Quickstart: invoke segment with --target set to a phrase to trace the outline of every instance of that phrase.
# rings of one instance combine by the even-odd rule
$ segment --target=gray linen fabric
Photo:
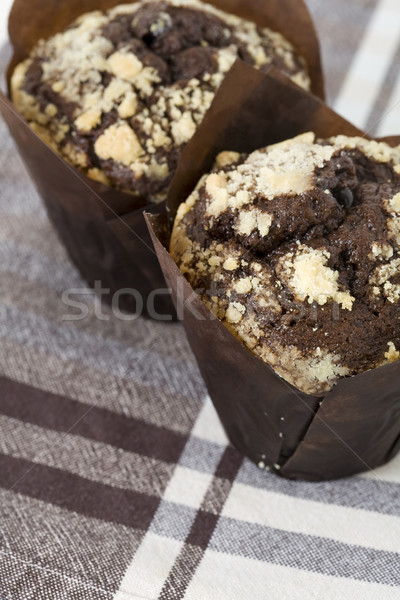
[[[68,310],[62,300],[63,290],[86,287],[64,252],[25,170],[4,123],[0,122],[0,600],[254,600],[308,600],[367,599],[392,600],[400,598],[400,458],[377,471],[341,481],[315,484],[285,481],[257,468],[229,446],[207,394],[181,326],[140,320],[128,324],[115,318],[106,306],[98,319],[99,305],[86,289],[87,318],[77,321],[65,320]],[[308,0],[321,37],[329,102],[334,106],[351,95],[351,84],[346,84],[349,72],[356,77],[360,49],[368,52],[367,35],[372,36],[379,20],[391,13],[400,24],[400,7],[394,13],[392,0]],[[375,74],[372,68],[365,95],[369,102],[362,126],[383,126],[399,78],[398,63],[399,34],[396,51],[385,56],[385,43],[376,48],[386,68],[378,92],[368,97]],[[0,57],[3,67],[8,55],[3,48]]]

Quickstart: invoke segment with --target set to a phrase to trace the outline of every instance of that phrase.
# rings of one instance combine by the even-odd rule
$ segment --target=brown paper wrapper
[[[7,123],[46,207],[48,214],[72,260],[92,288],[97,280],[110,292],[102,297],[109,302],[120,289],[133,288],[140,292],[145,304],[144,314],[147,314],[146,303],[153,290],[165,288],[165,282],[142,214],[147,198],[138,199],[95,182],[68,165],[39,139],[15,111],[6,96],[0,92],[0,110]],[[15,0],[9,20],[10,39],[14,49],[14,55],[8,69],[9,78],[14,67],[28,56],[31,49],[40,38],[47,38],[61,30],[83,13],[99,9],[104,10],[125,2],[119,0]],[[212,0],[214,5],[280,31],[296,46],[308,62],[314,93],[323,96],[323,83],[318,42],[312,21],[304,2],[300,0],[270,0],[264,3],[257,0]],[[165,293],[154,296],[155,313],[174,316],[174,309],[170,299]],[[120,297],[120,307],[131,312],[139,310],[133,295],[126,294]],[[156,207],[149,205],[149,211],[165,212],[165,203]]]
[[[212,400],[232,444],[257,464],[262,463],[284,477],[317,481],[344,477],[379,466],[389,460],[400,449],[400,361],[341,381],[324,397],[311,396],[301,392],[278,376],[272,369],[243,346],[208,310],[183,276],[167,251],[169,238],[166,234],[166,215],[150,216],[146,218],[167,283],[173,289],[173,297]],[[340,134],[363,135],[360,131],[333,112],[320,100],[285,81],[278,72],[271,71],[265,75],[254,71],[241,63],[236,63],[220,89],[204,123],[184,151],[168,200],[171,215],[196,184],[199,176],[209,169],[217,153],[222,149],[248,152],[310,130],[322,137]],[[229,101],[236,89],[237,78],[241,77],[240,101],[233,107]],[[390,139],[392,144],[400,143],[399,137]]]

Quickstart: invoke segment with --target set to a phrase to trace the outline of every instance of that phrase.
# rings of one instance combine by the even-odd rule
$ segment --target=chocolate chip
[[[131,23],[133,15],[119,15],[112,21],[103,27],[102,34],[106,39],[108,39],[115,47],[122,43],[128,41],[132,38]]]
[[[339,204],[340,204],[346,208],[346,209],[350,208],[353,204],[354,200],[354,196],[351,190],[347,188],[340,191],[338,197]]]
[[[184,79],[188,80],[197,77],[206,72],[208,73],[212,73],[216,71],[218,67],[217,61],[216,61],[210,48],[194,47],[185,50],[171,59],[171,69],[174,80]]]

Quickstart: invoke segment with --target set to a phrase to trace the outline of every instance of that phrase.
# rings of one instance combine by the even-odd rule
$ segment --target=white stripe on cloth
[[[7,30],[8,20],[8,16],[12,6],[14,0],[1,0],[0,7],[0,45],[6,43],[8,36]]]
[[[337,600],[341,598],[348,600],[360,599],[365,600],[398,600],[399,596],[398,589],[389,586],[329,576],[301,570],[286,566],[274,565],[251,559],[223,554],[215,551],[207,550],[184,596],[184,600],[242,600],[246,599],[259,600]],[[288,552],[290,552],[290,543],[288,543]]]
[[[154,599],[158,597],[169,574],[183,546],[183,542],[157,535],[148,531],[145,536],[135,556],[133,561],[126,572],[119,589],[114,597],[114,600],[124,600],[132,594],[149,599]]]
[[[191,507],[197,509],[201,505],[207,491],[212,481],[213,475],[176,465],[173,476],[170,480],[164,493],[163,500]]]
[[[400,69],[396,85],[388,101],[386,110],[381,119],[377,125],[376,135],[380,137],[395,135],[400,135]],[[399,28],[400,30],[400,23]]]
[[[192,435],[207,441],[224,446],[228,445],[228,439],[209,396],[208,396],[205,401],[202,409],[192,431]]]
[[[150,598],[157,598],[161,592],[170,572],[184,545],[183,541],[174,540],[168,537],[152,532],[151,525],[125,574],[114,600],[125,600],[126,594],[132,592]],[[179,502],[195,508],[199,508],[213,476],[210,474],[203,474],[192,489],[193,473],[177,464],[164,494],[163,501],[167,502]],[[197,417],[193,430],[201,431],[205,417],[210,411],[207,401]],[[152,522],[157,521],[157,513],[162,512],[164,506],[162,502]],[[193,512],[189,519],[194,519],[197,512]],[[185,474],[189,476],[187,480],[183,479]]]
[[[334,104],[334,109],[361,129],[365,127],[370,112],[379,94],[387,72],[390,66],[400,40],[399,13],[399,7],[398,0],[380,0],[363,38],[358,51],[351,64],[339,94]]]
[[[255,489],[243,484],[235,483],[222,512],[222,516],[238,520],[270,527],[285,531],[328,538],[344,543],[391,552],[399,552],[399,545],[400,518],[342,506],[328,505],[314,501],[295,498],[265,490]]]

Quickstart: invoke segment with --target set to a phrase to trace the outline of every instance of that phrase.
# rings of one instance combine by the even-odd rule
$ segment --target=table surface
[[[400,457],[380,469],[341,481],[314,484],[286,481],[263,471],[241,457],[228,443],[206,392],[181,326],[138,320],[131,324],[117,319],[106,307],[101,309],[69,261],[52,228],[3,122],[0,121],[0,488],[0,600],[180,600],[338,600],[395,600],[400,598]],[[400,8],[397,0],[308,0],[321,36],[329,103],[352,122],[376,135],[400,134]],[[88,314],[80,321],[67,321],[63,290],[82,289]],[[0,40],[6,37],[5,23],[11,0],[0,0]]]

